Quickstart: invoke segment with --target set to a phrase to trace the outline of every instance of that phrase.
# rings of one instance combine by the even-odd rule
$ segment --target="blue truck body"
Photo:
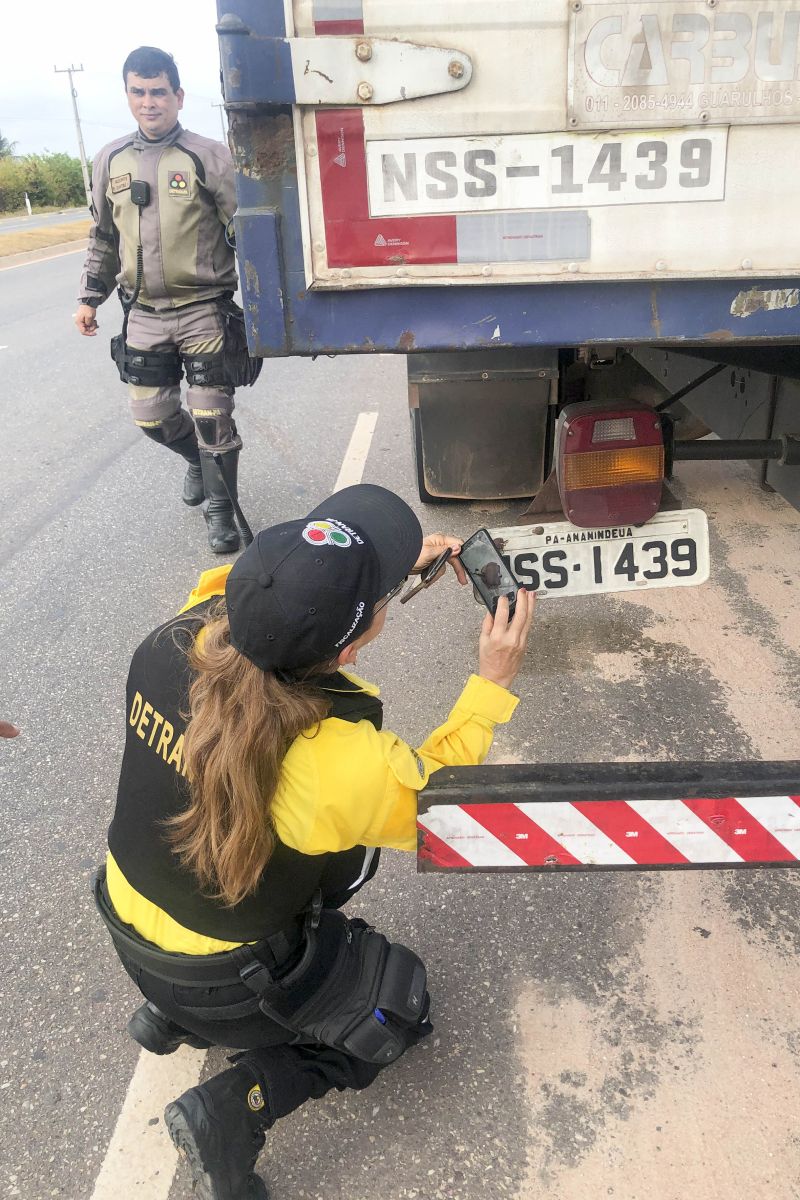
[[[295,92],[282,0],[218,0],[222,77],[237,168],[238,212],[235,229],[252,352],[265,357],[327,353],[438,351],[504,346],[523,347],[616,343],[719,345],[794,342],[800,338],[800,277],[749,279],[745,289],[740,279],[546,283],[503,285],[358,288],[340,291],[308,289],[304,268],[300,198],[291,115]],[[762,299],[782,291],[786,298],[774,307]],[[498,325],[502,338],[491,340]]]

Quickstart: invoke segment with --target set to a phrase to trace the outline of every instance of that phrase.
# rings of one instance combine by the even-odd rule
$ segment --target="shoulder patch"
[[[116,194],[131,188],[131,174],[127,173],[122,175],[111,177],[110,182],[112,194]]]
[[[417,768],[419,774],[421,779],[424,779],[426,770],[425,765],[422,759],[418,754],[414,753],[414,756]]]
[[[185,171],[170,171],[168,177],[168,191],[170,196],[185,198],[189,196],[190,192],[189,182]]]

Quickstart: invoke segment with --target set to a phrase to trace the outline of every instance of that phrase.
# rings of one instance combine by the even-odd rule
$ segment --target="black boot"
[[[171,1139],[192,1170],[194,1194],[197,1200],[269,1200],[265,1183],[252,1172],[265,1139],[265,1130],[273,1123],[265,1109],[261,1089],[243,1069],[234,1066],[202,1085],[190,1089],[165,1108],[164,1119]]]
[[[237,482],[239,449],[234,449],[218,455],[221,466],[221,471],[212,454],[204,450],[199,453],[206,499],[203,505],[203,513],[208,526],[209,544],[212,552],[219,554],[233,553],[239,549],[240,538],[229,493],[238,499]]]
[[[205,494],[201,466],[198,453],[198,462],[189,464],[184,479],[182,495],[183,502],[189,506],[195,506],[202,503],[205,498]]]
[[[208,1049],[211,1043],[187,1031],[166,1017],[155,1005],[148,1001],[135,1012],[128,1023],[127,1029],[131,1037],[149,1052],[160,1055],[172,1054],[183,1043],[197,1049]]]
[[[184,479],[182,497],[185,504],[192,506],[200,505],[205,497],[198,445],[194,426],[190,418],[183,412],[177,415],[180,422],[179,430],[184,430],[179,437],[166,441],[171,431],[172,418],[155,427],[142,427],[145,435],[162,444],[185,459],[189,464]]]

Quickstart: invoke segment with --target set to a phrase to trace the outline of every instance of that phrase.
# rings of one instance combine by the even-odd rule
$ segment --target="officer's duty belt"
[[[167,952],[141,937],[132,926],[122,922],[115,912],[108,896],[106,885],[106,869],[104,865],[96,871],[93,883],[95,903],[118,951],[122,956],[156,977],[173,984],[209,986],[224,986],[242,983],[241,970],[257,961],[272,971],[282,968],[303,939],[302,921],[290,932],[280,931],[256,943],[217,953],[204,955],[189,955]]]

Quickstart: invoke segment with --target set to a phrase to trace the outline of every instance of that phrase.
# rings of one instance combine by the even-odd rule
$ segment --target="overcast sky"
[[[17,144],[15,153],[22,154],[51,150],[79,155],[67,75],[54,73],[54,67],[83,66],[85,71],[74,76],[86,153],[90,158],[102,145],[132,128],[120,70],[129,51],[142,44],[156,45],[174,54],[186,95],[180,122],[197,133],[221,139],[220,110],[210,106],[221,101],[219,78],[215,0],[138,0],[134,3],[110,0],[90,5],[80,5],[64,0],[14,0],[4,4],[0,42],[0,134]]]

